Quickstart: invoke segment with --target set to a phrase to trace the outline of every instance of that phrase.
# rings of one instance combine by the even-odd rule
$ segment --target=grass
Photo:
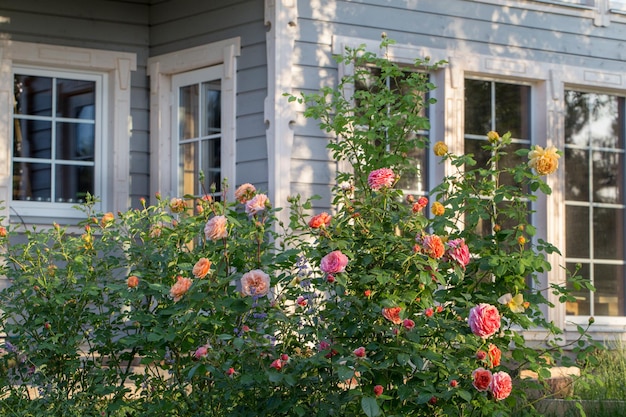
[[[605,350],[598,350],[595,354],[588,357],[581,370],[581,376],[574,381],[574,394],[582,407],[586,416],[605,417],[626,416],[626,343],[617,340],[612,342],[607,342]],[[545,410],[545,415],[551,417],[577,417],[584,414],[575,406],[575,401],[553,401]]]

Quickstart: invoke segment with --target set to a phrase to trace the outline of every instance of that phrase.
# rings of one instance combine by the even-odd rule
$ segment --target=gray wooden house
[[[325,147],[329,138],[292,103],[288,104],[282,93],[314,92],[324,85],[332,86],[353,68],[337,65],[332,56],[351,46],[364,45],[377,52],[382,31],[398,43],[388,50],[389,58],[405,65],[425,56],[449,62],[430,75],[438,87],[433,93],[438,102],[429,109],[431,140],[445,140],[453,152],[475,152],[487,130],[512,131],[516,146],[554,145],[565,152],[557,175],[548,178],[554,194],[539,201],[532,221],[546,239],[563,249],[564,257],[554,257],[554,265],[582,264],[582,272],[592,279],[598,292],[577,291],[577,302],[551,310],[548,316],[563,328],[595,318],[599,338],[626,333],[625,177],[626,95],[626,1],[622,0],[186,0],[0,0],[0,199],[6,203],[2,213],[10,223],[72,223],[78,214],[70,208],[90,192],[100,197],[99,211],[114,211],[138,205],[141,198],[152,199],[157,191],[166,197],[198,192],[198,172],[205,172],[207,185],[227,177],[232,188],[247,181],[268,192],[273,205],[286,206],[289,194],[323,195],[318,210],[327,207],[336,166]],[[445,172],[424,153],[413,155],[423,174],[404,186],[416,193],[425,193]],[[555,267],[545,278],[546,283],[565,281],[563,269]]]

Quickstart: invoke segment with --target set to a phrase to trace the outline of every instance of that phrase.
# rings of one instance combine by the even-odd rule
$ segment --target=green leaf
[[[457,390],[457,395],[467,402],[470,402],[472,398],[472,397],[471,393],[465,390],[459,390],[458,392]]]
[[[365,414],[369,417],[375,417],[380,415],[381,413],[380,407],[379,407],[375,398],[371,397],[363,397],[361,400],[361,407]]]

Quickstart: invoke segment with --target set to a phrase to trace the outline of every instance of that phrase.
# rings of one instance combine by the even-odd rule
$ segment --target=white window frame
[[[193,84],[200,84],[220,79],[223,73],[223,65],[217,65],[179,74],[175,74],[172,78],[172,92],[174,100],[173,109],[180,109],[180,88]],[[180,154],[181,146],[179,134],[179,111],[172,111],[172,137],[175,138],[172,142],[172,148],[171,152],[174,162],[172,167],[173,171],[172,175],[178,179],[177,196],[183,192],[180,189],[181,178],[178,178],[180,168]],[[220,141],[223,145],[223,136],[220,129]],[[201,140],[194,138],[194,141],[205,142],[207,139]],[[221,102],[225,97],[220,93]],[[197,135],[204,136],[200,131]],[[206,193],[211,193],[207,187]],[[235,178],[230,176],[226,176],[226,178]],[[223,172],[220,176],[224,177]],[[200,180],[196,177],[196,181]],[[208,173],[203,174],[208,175]]]
[[[102,200],[95,205],[96,210],[101,211],[103,202],[107,200],[104,183],[104,171],[102,167],[106,167],[107,153],[104,148],[103,134],[105,131],[103,127],[105,95],[107,80],[101,73],[73,72],[53,69],[28,67],[15,65],[13,73],[22,75],[90,81],[95,82],[94,143],[94,187],[90,193]],[[10,203],[12,209],[22,216],[35,216],[40,212],[52,213],[56,216],[65,217],[71,217],[75,210],[71,207],[80,202],[49,202],[14,200]],[[52,170],[51,192],[54,194],[55,183],[54,178],[55,174]],[[57,119],[56,114],[51,114],[50,119]],[[51,155],[51,161],[56,162],[57,158]],[[13,154],[11,160],[13,166],[15,156]],[[64,216],[66,210],[71,212]],[[14,123],[11,124],[14,129]]]
[[[136,54],[130,53],[5,40],[0,43],[0,114],[13,115],[13,74],[21,68],[30,67],[80,73],[97,74],[102,77],[102,134],[101,138],[103,159],[99,174],[102,179],[99,210],[110,211],[126,210],[129,206],[129,140],[132,127],[130,114],[131,72],[136,70]],[[15,206],[12,201],[12,168],[11,157],[13,137],[12,117],[0,118],[0,201],[4,202],[0,215],[12,221],[32,223],[43,222],[48,223],[52,220],[72,222],[85,215],[67,204],[49,204],[44,208],[35,203],[20,202]]]
[[[163,197],[178,197],[178,150],[173,154],[172,122],[176,99],[172,93],[172,79],[174,75],[223,64],[222,85],[222,140],[221,147],[222,179],[226,178],[229,184],[228,198],[232,199],[236,182],[236,161],[235,157],[236,143],[236,57],[240,55],[240,37],[225,40],[153,57],[148,60],[148,71],[150,78],[150,102],[151,154],[150,158],[151,166],[150,184],[152,196],[159,192]]]

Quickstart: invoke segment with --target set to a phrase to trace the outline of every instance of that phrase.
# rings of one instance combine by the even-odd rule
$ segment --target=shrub
[[[544,378],[552,361],[564,361],[559,330],[545,320],[540,308],[549,305],[544,292],[533,287],[538,275],[551,270],[545,256],[559,249],[537,238],[527,219],[535,191],[551,191],[526,162],[510,169],[499,163],[507,151],[511,136],[490,132],[484,150],[488,163],[479,166],[472,155],[452,155],[443,142],[433,145],[434,153],[455,170],[428,197],[404,195],[397,181],[415,173],[406,160],[410,149],[429,147],[425,138],[411,134],[429,126],[420,112],[425,105],[424,94],[434,87],[421,72],[407,72],[386,60],[356,48],[339,58],[358,69],[335,89],[324,89],[318,94],[289,98],[307,104],[306,116],[319,119],[323,129],[342,139],[328,143],[334,158],[350,162],[351,172],[338,172],[331,213],[311,213],[311,199],[290,197],[290,223],[285,231],[266,196],[247,183],[236,189],[236,203],[206,195],[175,198],[115,215],[92,212],[92,201],[85,206],[86,219],[79,234],[58,226],[25,232],[25,243],[6,242],[4,272],[12,285],[1,293],[3,327],[7,335],[2,358],[2,414],[98,415],[249,416],[507,415],[514,409],[533,415],[533,405],[526,400],[518,369],[532,369]],[[555,167],[559,153],[517,150],[520,159],[529,154],[533,167],[543,175]],[[370,89],[345,98],[342,87],[372,73],[359,70],[369,66],[381,69]],[[541,327],[551,335],[541,350],[526,343],[523,330]],[[400,97],[385,82],[393,77],[406,93]],[[546,288],[568,301],[570,295],[562,286]],[[506,175],[515,180],[513,185],[502,185],[498,179]],[[573,350],[584,355],[587,344],[582,341]],[[428,69],[426,60],[415,65]],[[589,284],[574,276],[579,285]]]

